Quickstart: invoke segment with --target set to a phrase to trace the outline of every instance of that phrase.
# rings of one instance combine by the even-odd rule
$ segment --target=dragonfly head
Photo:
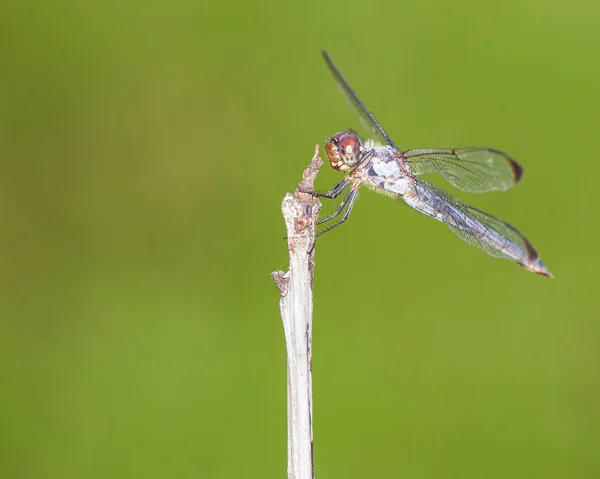
[[[334,169],[340,171],[345,171],[350,169],[358,163],[362,156],[362,144],[355,134],[347,132],[339,132],[329,139],[325,146],[326,153],[329,159],[330,166]]]

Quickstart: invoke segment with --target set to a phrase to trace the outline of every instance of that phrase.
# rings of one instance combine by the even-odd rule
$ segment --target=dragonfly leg
[[[347,186],[353,179],[356,172],[360,170],[369,160],[372,157],[374,150],[369,150],[361,159],[358,165],[354,166],[352,170],[339,182],[330,190],[325,192],[317,191],[303,191],[303,193],[310,194],[314,196],[327,198],[332,199],[337,198]]]
[[[332,219],[338,216],[343,210],[350,198],[353,193],[352,189],[347,193],[342,201],[334,212],[330,215],[324,218],[317,221],[316,225],[319,225],[331,220]]]
[[[312,191],[307,191],[303,193],[311,194],[318,197],[323,197],[331,199],[337,198],[341,193],[347,186],[351,180],[348,178],[344,178],[338,183],[330,190],[326,192]]]
[[[317,237],[329,231],[343,223],[349,216],[352,209],[358,193],[358,189],[352,188],[348,193],[340,206],[333,215],[326,219],[327,220],[331,219],[339,214],[342,210],[345,203],[347,203],[347,207],[345,212],[340,220],[321,231],[316,234]],[[321,220],[318,224],[322,222],[326,220]]]

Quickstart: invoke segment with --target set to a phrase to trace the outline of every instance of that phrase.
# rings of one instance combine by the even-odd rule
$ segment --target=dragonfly
[[[523,169],[515,159],[499,150],[481,147],[443,148],[419,148],[401,151],[344,78],[327,53],[322,51],[325,61],[343,95],[355,111],[364,129],[373,136],[369,139],[364,139],[353,129],[336,133],[326,142],[325,149],[331,168],[347,174],[330,191],[309,191],[312,195],[325,198],[337,198],[348,188],[340,204],[332,214],[318,221],[316,225],[329,223],[317,236],[326,233],[346,221],[351,212],[358,194],[359,187],[363,185],[368,188],[403,201],[416,210],[444,223],[461,239],[471,245],[478,247],[493,257],[504,258],[516,262],[528,271],[548,277],[552,275],[529,240],[517,229],[501,219],[465,203],[420,177],[424,174],[437,173],[455,187],[466,192],[505,191],[519,182],[523,175]]]

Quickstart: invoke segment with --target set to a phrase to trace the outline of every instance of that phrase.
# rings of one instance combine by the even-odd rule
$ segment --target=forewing
[[[380,142],[386,143],[397,149],[390,137],[363,102],[361,101],[337,68],[327,53],[323,50],[322,54],[340,90],[357,115],[362,125],[368,133],[372,135],[374,139]]]
[[[404,195],[403,199],[412,207],[447,224],[450,229],[460,238],[469,244],[480,248],[491,256],[505,258],[521,263],[521,264],[534,261],[538,258],[538,254],[527,238],[514,227],[498,218],[471,206],[467,205],[456,198],[422,179],[417,179],[414,187],[410,192]]]
[[[453,149],[412,149],[403,153],[414,173],[418,175],[432,172],[439,173],[452,185],[464,191],[480,193],[495,190],[505,191],[520,181],[523,173],[522,167],[510,156],[498,150],[488,148],[472,147]]]

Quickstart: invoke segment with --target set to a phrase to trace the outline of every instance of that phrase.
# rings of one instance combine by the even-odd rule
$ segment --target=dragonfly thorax
[[[340,132],[336,134],[326,143],[325,148],[329,160],[330,166],[334,169],[341,171],[346,171],[358,164],[363,154],[362,144],[355,134],[347,132]]]

